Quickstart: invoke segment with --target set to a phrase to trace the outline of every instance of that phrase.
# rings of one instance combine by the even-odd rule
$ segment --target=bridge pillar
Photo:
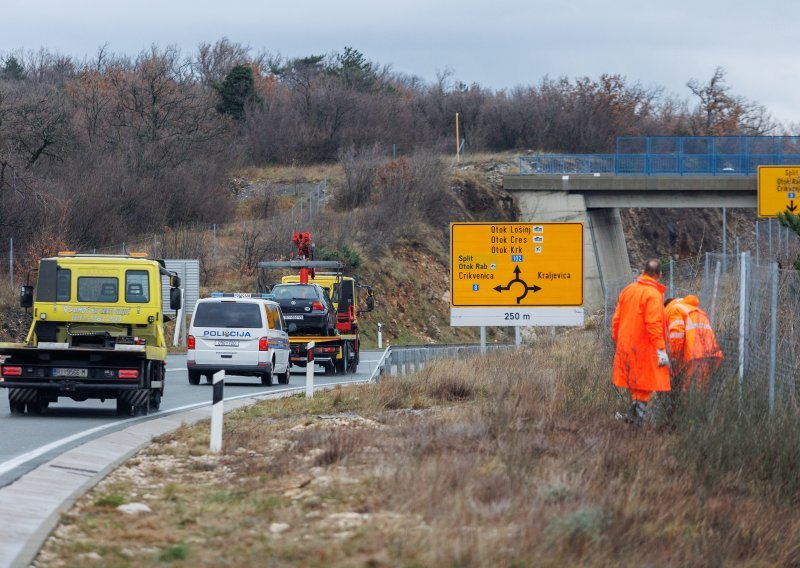
[[[598,209],[587,209],[584,197],[579,194],[571,194],[564,191],[539,191],[531,192],[521,191],[516,193],[522,222],[581,222],[584,226],[584,306],[589,314],[604,307],[604,282],[611,302],[611,294],[617,294],[621,284],[632,281],[632,272],[618,208]]]

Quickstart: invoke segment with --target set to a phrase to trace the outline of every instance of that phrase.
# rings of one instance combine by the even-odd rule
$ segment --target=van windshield
[[[197,304],[193,325],[197,327],[240,328],[260,328],[262,324],[259,305],[255,303],[221,301],[223,302],[205,302]]]

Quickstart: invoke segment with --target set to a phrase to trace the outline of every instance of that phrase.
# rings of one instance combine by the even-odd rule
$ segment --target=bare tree
[[[702,83],[696,79],[691,79],[686,85],[699,100],[690,117],[690,122],[693,134],[716,136],[734,134],[762,135],[773,131],[776,125],[763,106],[749,101],[742,97],[731,94],[731,89],[726,83],[725,78],[727,73],[724,68],[718,66],[707,83]]]

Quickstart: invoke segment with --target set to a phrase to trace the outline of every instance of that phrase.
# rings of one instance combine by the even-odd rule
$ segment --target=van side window
[[[264,303],[264,308],[267,318],[268,324],[270,329],[276,329],[276,325],[273,313],[270,306]]]
[[[284,327],[279,308],[276,306],[269,306],[269,309],[272,315],[272,319],[275,323],[274,329],[281,331],[283,331]]]

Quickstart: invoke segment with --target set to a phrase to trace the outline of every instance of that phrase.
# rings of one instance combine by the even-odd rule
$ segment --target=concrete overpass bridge
[[[757,208],[757,165],[787,165],[800,163],[800,137],[768,137],[676,138],[657,137],[619,139],[617,155],[532,156],[520,158],[520,174],[504,176],[504,188],[517,196],[523,222],[584,222],[585,305],[589,311],[603,306],[603,287],[630,280],[633,273],[622,228],[619,210],[625,208]],[[639,153],[620,152],[633,141],[645,149]]]

